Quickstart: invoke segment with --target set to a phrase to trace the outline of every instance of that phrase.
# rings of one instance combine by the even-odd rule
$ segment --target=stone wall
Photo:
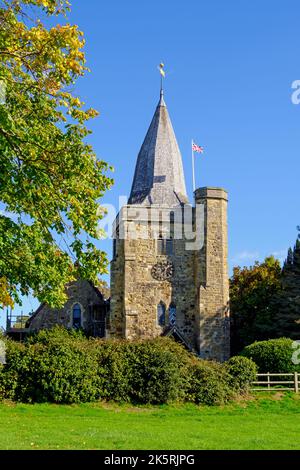
[[[169,255],[158,254],[157,241],[160,234],[164,238],[170,238],[170,227],[169,223],[170,209],[150,207],[145,210],[144,208],[130,206],[124,210],[127,216],[121,215],[124,230],[128,235],[128,239],[122,240],[117,239],[117,245],[116,256],[111,265],[111,291],[112,297],[110,319],[111,330],[110,335],[118,337],[124,337],[128,339],[142,338],[151,338],[161,335],[169,327],[168,314],[168,309],[171,303],[176,306],[176,326],[192,349],[195,348],[195,295],[194,272],[194,252],[185,250],[185,241],[181,239],[173,239],[173,254]],[[152,269],[157,263],[170,262],[174,267],[174,274],[170,280],[158,280],[152,277]],[[160,301],[166,306],[166,327],[159,326],[157,319],[157,308]],[[177,231],[176,220],[174,230]]]

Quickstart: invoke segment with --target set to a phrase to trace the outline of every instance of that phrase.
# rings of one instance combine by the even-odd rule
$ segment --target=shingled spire
[[[163,96],[163,90],[161,90],[160,99],[151,123],[142,146],[138,155],[132,187],[129,200],[129,204],[156,205],[166,205],[171,207],[188,202],[186,191],[181,155]]]

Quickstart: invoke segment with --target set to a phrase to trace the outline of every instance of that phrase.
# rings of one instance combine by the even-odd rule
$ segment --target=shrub
[[[242,355],[254,361],[258,367],[259,372],[281,373],[299,371],[300,373],[300,366],[293,364],[292,357],[295,350],[292,347],[293,341],[288,338],[280,338],[266,341],[256,342],[244,348],[241,354]]]
[[[18,386],[19,380],[19,376],[18,371],[16,366],[21,362],[25,349],[24,345],[5,338],[6,354],[6,365],[0,365],[0,399],[9,399],[13,400],[17,398],[16,390]]]
[[[95,400],[98,396],[98,386],[99,380],[97,363],[95,351],[88,340],[81,338],[81,339],[65,334],[62,341],[62,331],[55,329],[47,335],[47,339],[40,343],[36,341],[30,341],[26,344],[8,342],[6,361],[2,374],[4,377],[1,383],[6,383],[9,377],[13,377],[15,382],[10,387],[16,399],[26,402],[36,402],[75,403]]]
[[[13,400],[16,398],[15,391],[18,380],[18,376],[16,372],[10,371],[12,372],[3,372],[3,366],[1,366],[0,369],[0,400],[6,399]]]
[[[26,376],[20,385],[19,396],[22,401],[48,401],[58,403],[76,403],[93,401],[99,397],[99,389],[98,384],[99,380],[97,364],[95,355],[89,348],[85,349],[86,344],[63,344],[59,345],[55,344],[42,345],[38,344],[27,347],[27,357],[30,361]]]
[[[232,392],[229,385],[229,378],[226,370],[221,364],[200,360],[193,360],[188,370],[189,376],[189,385],[187,391],[187,398],[192,401],[198,404],[213,405],[218,405],[223,404],[232,398]]]
[[[139,341],[134,342],[118,341],[102,341],[98,351],[99,372],[102,380],[101,385],[101,397],[109,400],[120,401],[129,401],[139,403],[165,403],[183,397],[183,390],[184,376],[181,372],[181,368],[188,353],[180,346],[173,346],[173,341],[167,339],[165,340]]]
[[[232,388],[244,390],[249,382],[249,360],[245,358],[236,358],[228,362],[226,366],[202,360],[186,351],[182,346],[167,338],[130,342],[123,340],[105,340],[86,338],[82,333],[57,327],[51,330],[44,330],[30,337],[24,344],[6,340],[7,346],[6,365],[0,368],[0,398],[7,398],[27,402],[75,403],[93,401],[100,399],[123,402],[159,404],[179,400],[186,400],[209,405],[225,403],[232,395]]]
[[[161,343],[153,341],[131,343],[129,360],[130,362],[130,395],[131,401],[141,403],[150,403],[154,404],[165,403],[183,398],[184,390],[184,379],[175,353],[169,350]]]
[[[99,384],[99,395],[101,399],[112,400],[118,402],[126,402],[130,401],[130,367],[128,359],[129,354],[128,349],[129,343],[125,343],[125,341],[96,341],[97,345],[97,354],[98,374],[100,379]]]
[[[57,325],[50,329],[44,329],[39,331],[35,333],[31,333],[26,339],[26,344],[35,344],[37,343],[46,345],[50,343],[52,344],[55,342],[59,343],[72,340],[76,340],[85,339],[86,337],[84,333],[81,329],[67,328]]]
[[[250,359],[246,357],[238,356],[234,356],[225,363],[225,367],[229,375],[229,385],[232,389],[238,393],[246,393],[249,389],[252,383],[256,379],[257,367],[255,363]]]
[[[91,401],[99,399],[140,403],[164,403],[183,397],[185,377],[181,372],[190,355],[181,346],[168,339],[132,342],[122,341],[105,341],[85,338],[81,333],[56,327],[51,330],[44,330],[28,338],[25,345],[11,341],[7,356],[7,363],[0,374],[0,398],[12,398],[26,402],[36,402],[75,403]]]

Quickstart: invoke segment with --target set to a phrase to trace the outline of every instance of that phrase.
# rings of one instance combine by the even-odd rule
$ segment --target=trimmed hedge
[[[101,400],[108,400],[144,404],[148,403],[157,404],[178,401],[191,401],[195,403],[212,405],[225,403],[242,390],[252,380],[251,367],[246,368],[245,357],[243,366],[230,362],[224,365],[202,360],[189,353],[180,345],[171,339],[163,338],[152,340],[131,342],[93,339],[88,339],[79,332],[69,331],[58,326],[51,330],[44,330],[31,337],[24,344],[5,339],[7,345],[6,364],[0,368],[0,398],[29,402],[77,403]],[[238,378],[238,367],[241,368],[242,377]]]
[[[255,362],[260,373],[268,372],[273,373],[285,373],[300,371],[300,364],[293,364],[293,355],[295,354],[295,350],[292,346],[294,341],[288,338],[281,338],[265,341],[255,342],[248,346],[241,352],[241,356],[247,357]]]

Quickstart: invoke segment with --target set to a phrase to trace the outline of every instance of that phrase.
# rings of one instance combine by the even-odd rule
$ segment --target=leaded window
[[[166,308],[164,303],[162,302],[160,302],[157,307],[157,322],[159,326],[165,326],[166,320]]]
[[[81,308],[80,304],[76,303],[73,307],[73,327],[77,329],[81,328]]]
[[[169,322],[171,326],[175,325],[176,321],[176,305],[172,302],[169,307]]]

